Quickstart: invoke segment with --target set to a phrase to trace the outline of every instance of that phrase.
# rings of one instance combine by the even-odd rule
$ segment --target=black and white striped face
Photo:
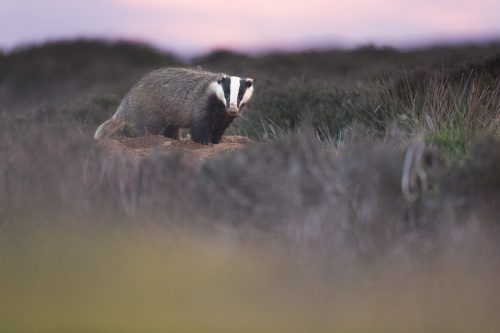
[[[247,78],[242,78],[234,76],[224,76],[216,82],[213,83],[212,89],[215,93],[217,97],[224,104],[227,113],[232,116],[238,116],[240,111],[248,102],[252,96],[254,88],[253,85],[253,79]]]

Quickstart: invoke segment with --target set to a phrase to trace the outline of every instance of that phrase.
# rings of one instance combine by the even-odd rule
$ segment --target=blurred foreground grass
[[[497,279],[499,271],[497,265],[480,265],[461,253],[430,265],[430,260],[406,270],[400,265],[383,264],[370,267],[357,267],[348,275],[306,270],[275,240],[246,236],[244,241],[209,233],[169,231],[136,232],[128,232],[78,235],[54,232],[28,239],[17,239],[0,245],[0,332],[351,332],[356,333],[371,332],[497,332],[500,322],[497,311],[500,305],[500,289]]]

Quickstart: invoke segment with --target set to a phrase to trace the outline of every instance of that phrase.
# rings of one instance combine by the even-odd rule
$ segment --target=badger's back
[[[190,126],[205,108],[209,98],[207,90],[209,84],[217,79],[221,74],[194,69],[174,68],[164,68],[152,72],[143,77],[129,92],[122,101],[114,117],[136,124],[156,124],[162,121],[166,121],[160,126],[169,125],[181,127]]]

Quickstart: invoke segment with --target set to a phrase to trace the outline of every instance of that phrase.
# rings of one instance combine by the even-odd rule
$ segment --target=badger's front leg
[[[229,116],[226,114],[221,114],[223,115],[218,115],[215,121],[213,128],[212,134],[211,141],[214,144],[219,144],[225,131],[235,118],[234,116]]]
[[[210,120],[208,117],[203,117],[194,122],[190,128],[191,137],[193,141],[206,145],[212,142],[212,132]]]

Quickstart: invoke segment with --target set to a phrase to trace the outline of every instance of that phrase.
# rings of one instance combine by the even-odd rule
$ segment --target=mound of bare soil
[[[111,155],[116,156],[124,156],[136,158],[142,158],[153,152],[158,152],[166,154],[177,152],[181,152],[185,154],[187,158],[197,161],[202,161],[209,158],[217,157],[223,154],[241,149],[250,143],[250,139],[242,136],[224,136],[219,144],[211,145],[203,145],[185,138],[179,140],[175,140],[161,136],[156,136],[150,135],[145,137],[133,138],[124,137],[119,139],[107,139],[99,141],[97,144]]]

